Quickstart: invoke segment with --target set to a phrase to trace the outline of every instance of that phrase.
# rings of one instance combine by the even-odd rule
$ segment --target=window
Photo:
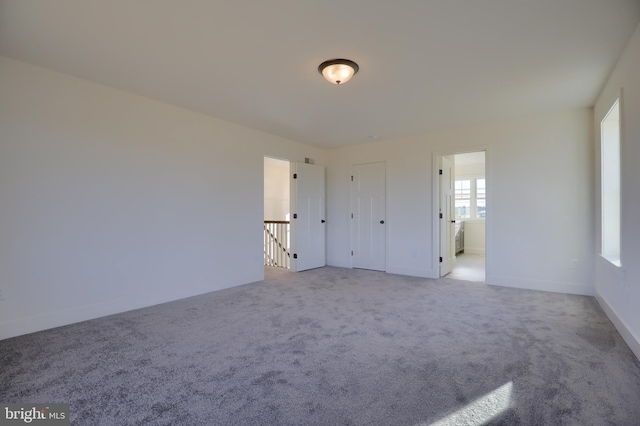
[[[602,220],[601,224],[602,242],[601,252],[602,256],[617,266],[621,266],[620,259],[620,110],[619,99],[617,99],[601,123],[601,212]]]
[[[455,215],[457,219],[473,219],[486,217],[486,182],[485,178],[476,178],[474,179],[463,179],[455,181]]]
[[[471,218],[471,180],[455,180],[455,218]]]
[[[475,179],[476,185],[476,217],[482,217],[482,218],[486,217],[486,182],[484,178],[480,179]]]

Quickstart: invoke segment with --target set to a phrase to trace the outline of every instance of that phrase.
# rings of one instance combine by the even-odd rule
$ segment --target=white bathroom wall
[[[455,173],[456,175],[456,179],[461,179],[473,177],[484,177],[485,173],[485,164],[475,163],[473,164],[456,164],[456,168]]]
[[[464,252],[468,254],[473,254],[486,255],[486,233],[485,220],[479,219],[464,219]]]

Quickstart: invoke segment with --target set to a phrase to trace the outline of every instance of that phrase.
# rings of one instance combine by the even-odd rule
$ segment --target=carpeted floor
[[[300,273],[269,269],[265,281],[24,336],[0,341],[0,402],[70,402],[72,424],[243,425],[471,425],[490,424],[521,425],[640,425],[640,364],[593,298],[496,287],[447,279],[429,280],[368,271],[328,267]]]

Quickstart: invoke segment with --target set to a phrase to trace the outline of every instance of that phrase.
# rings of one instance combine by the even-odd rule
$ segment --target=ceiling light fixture
[[[318,70],[324,77],[328,81],[337,85],[345,83],[348,81],[358,72],[359,68],[358,64],[353,61],[346,59],[331,59],[333,60],[328,60],[319,65]]]

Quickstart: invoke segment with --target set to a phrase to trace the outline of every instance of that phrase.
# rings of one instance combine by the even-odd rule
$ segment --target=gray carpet
[[[327,267],[298,274],[270,269],[264,281],[139,310],[0,341],[0,402],[70,402],[72,424],[243,425],[444,425],[448,424],[561,425],[640,425],[640,364],[593,298],[505,288],[445,279],[429,280],[374,272]]]

